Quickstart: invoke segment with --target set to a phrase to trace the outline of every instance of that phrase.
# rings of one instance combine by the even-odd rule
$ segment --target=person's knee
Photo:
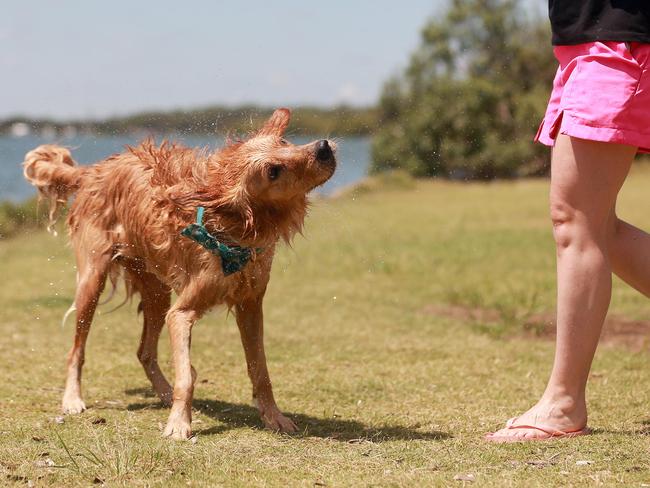
[[[599,216],[597,212],[587,212],[580,209],[563,199],[551,198],[550,215],[553,226],[553,232],[556,245],[559,250],[575,245],[579,246],[584,249],[593,246],[600,248],[606,247],[613,231],[611,219],[608,215]]]
[[[584,234],[584,230],[581,225],[577,210],[573,206],[562,200],[555,199],[551,201],[550,210],[550,216],[553,227],[553,233],[557,248],[562,250],[572,245]]]

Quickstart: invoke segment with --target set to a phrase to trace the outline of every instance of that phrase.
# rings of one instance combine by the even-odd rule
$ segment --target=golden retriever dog
[[[277,109],[260,130],[246,140],[232,142],[213,153],[166,143],[156,147],[150,140],[91,166],[77,166],[66,148],[44,144],[25,155],[24,175],[50,203],[50,228],[56,220],[58,207],[74,194],[67,221],[77,264],[77,286],[72,310],[76,310],[75,340],[67,360],[67,378],[61,407],[67,415],[84,411],[80,382],[86,342],[93,316],[108,277],[114,287],[119,276],[124,278],[128,295],[140,293],[144,325],[137,355],[158,397],[172,408],[163,435],[183,440],[191,437],[191,406],[196,373],[189,358],[192,326],[210,308],[222,304],[234,310],[243,345],[255,403],[267,428],[285,432],[296,431],[296,425],[281,413],[275,401],[267,368],[263,340],[263,302],[277,242],[290,240],[301,229],[308,207],[308,192],[330,179],[336,168],[335,144],[325,139],[296,147],[282,137],[291,117],[288,109]],[[157,345],[161,330],[166,323],[170,332],[175,377],[173,389],[164,376],[157,362]],[[171,291],[178,295],[172,305]]]

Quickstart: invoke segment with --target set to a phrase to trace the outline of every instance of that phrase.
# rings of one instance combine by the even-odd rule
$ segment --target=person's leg
[[[550,204],[557,255],[557,332],[555,362],[546,390],[538,403],[514,422],[518,425],[534,425],[548,430],[570,431],[584,428],[587,420],[585,389],[589,372],[611,296],[611,269],[609,249],[614,234],[615,222],[612,217],[617,195],[627,175],[636,151],[634,147],[589,141],[558,135],[552,158]],[[487,437],[495,441],[501,436],[529,438],[543,436],[543,432],[535,429],[503,429]]]
[[[620,278],[646,296],[650,298],[650,234],[643,231],[619,219],[613,211],[612,218],[615,231],[610,246],[610,257],[614,273]]]

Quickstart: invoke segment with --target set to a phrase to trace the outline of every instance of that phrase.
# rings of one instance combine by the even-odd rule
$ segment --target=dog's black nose
[[[317,147],[316,158],[319,161],[327,161],[331,159],[333,155],[332,150],[327,140],[322,140],[317,143]]]

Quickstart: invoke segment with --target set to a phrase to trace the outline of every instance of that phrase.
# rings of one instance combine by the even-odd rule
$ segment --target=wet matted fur
[[[280,412],[275,402],[267,369],[263,343],[262,303],[270,273],[275,247],[279,240],[289,241],[302,227],[308,206],[308,192],[329,179],[336,168],[333,143],[323,140],[300,146],[290,144],[282,137],[290,118],[290,110],[278,109],[258,132],[246,140],[230,143],[213,153],[165,142],[158,147],[149,140],[91,166],[77,167],[66,147],[43,145],[27,153],[24,165],[25,176],[50,203],[50,228],[55,221],[59,207],[75,194],[67,220],[78,269],[74,309],[76,313],[76,335],[68,359],[66,384],[62,405],[65,414],[81,413],[85,408],[80,383],[86,341],[97,302],[108,278],[114,283],[123,276],[129,296],[136,292],[140,295],[144,324],[138,356],[154,389],[162,401],[172,407],[163,435],[183,439],[191,436],[191,404],[196,373],[190,362],[191,328],[207,309],[223,304],[235,312],[253,388],[253,397],[267,428],[293,432],[297,426]],[[204,222],[207,230],[227,242],[252,249],[252,260],[240,271],[225,277],[219,258],[194,241],[180,235],[181,230],[194,221],[198,206],[205,207]],[[173,389],[157,364],[157,344],[164,324],[168,325],[171,339],[175,379]],[[171,303],[171,290],[179,296]]]

